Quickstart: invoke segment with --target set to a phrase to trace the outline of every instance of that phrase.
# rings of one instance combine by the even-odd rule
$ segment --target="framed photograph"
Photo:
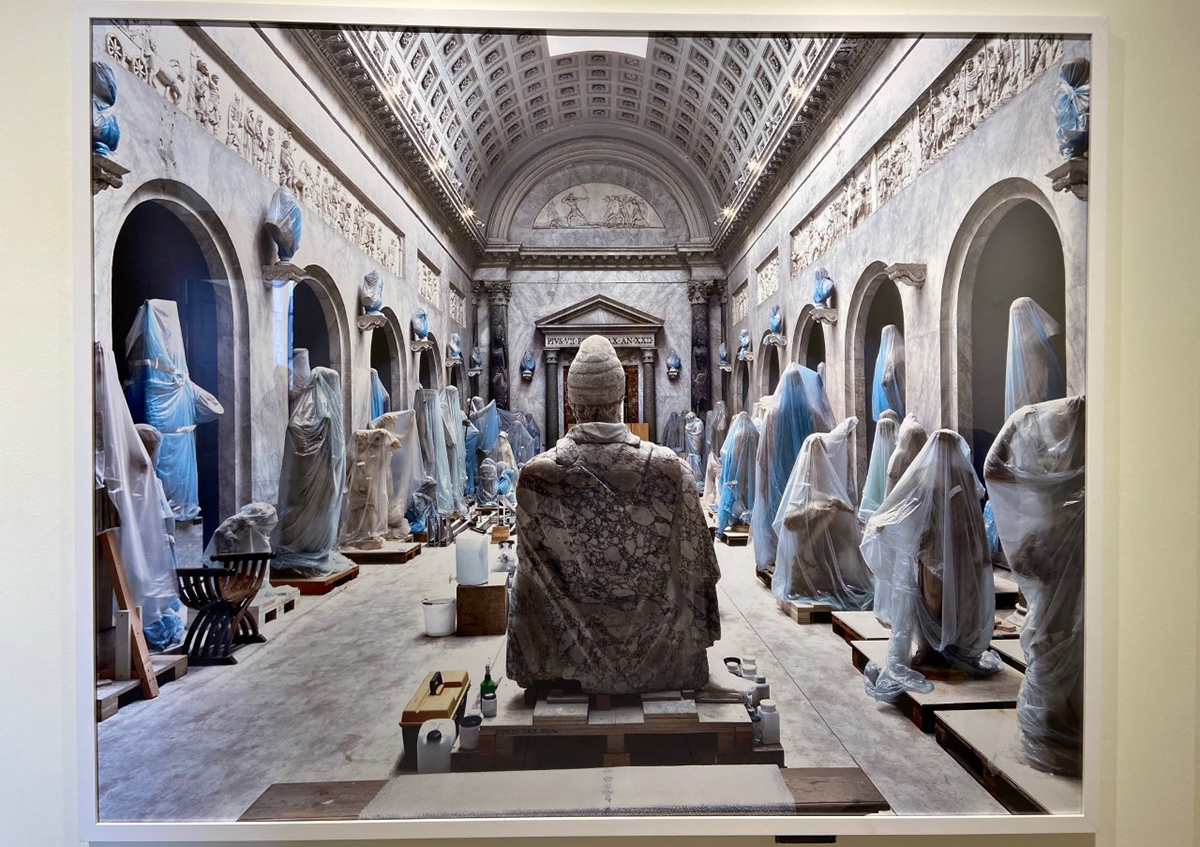
[[[76,7],[75,94],[77,318],[78,457],[96,472],[78,481],[77,644],[81,830],[90,841],[160,841],[510,836],[1095,833],[1098,821],[1103,331],[1106,24],[1084,18],[769,16],[447,11],[91,2]]]

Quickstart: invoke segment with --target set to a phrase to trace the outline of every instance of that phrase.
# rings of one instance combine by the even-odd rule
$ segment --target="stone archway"
[[[342,297],[332,276],[322,267],[316,264],[305,267],[305,279],[296,281],[293,296],[303,287],[315,297],[319,306],[328,347],[328,361],[323,363],[315,357],[310,359],[313,366],[328,366],[339,374],[341,386],[344,428],[347,436],[353,431],[351,353],[350,348],[349,321]],[[301,342],[292,346],[304,346]]]
[[[790,361],[791,361],[816,371],[818,364],[826,361],[826,340],[823,325],[815,319],[815,306],[810,303],[802,307],[796,321],[791,343]]]
[[[384,382],[391,395],[391,405],[393,411],[411,408],[411,397],[409,391],[409,383],[407,347],[404,342],[404,326],[391,306],[384,306],[382,310],[386,322],[383,327],[371,331],[375,333],[381,333],[386,343],[391,362],[391,380]]]
[[[135,312],[144,300],[157,298],[178,302],[189,368],[197,383],[218,397],[226,412],[215,422],[197,429],[198,474],[204,539],[208,537],[219,523],[251,499],[249,333],[244,279],[229,232],[207,201],[187,185],[159,178],[134,189],[121,211],[112,253],[97,262],[97,295],[107,293],[109,325],[97,337],[111,337],[112,349],[122,374],[125,360],[124,341]],[[149,239],[159,246],[167,238],[179,249],[146,251],[138,247]]]

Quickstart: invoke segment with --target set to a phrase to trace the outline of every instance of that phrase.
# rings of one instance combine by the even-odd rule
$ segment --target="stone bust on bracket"
[[[521,687],[552,687],[574,682],[590,693],[629,693],[702,688],[709,680],[707,649],[721,635],[717,597],[718,566],[691,470],[669,449],[643,442],[620,421],[626,376],[611,343],[600,335],[585,338],[568,374],[568,394],[577,423],[555,447],[526,463],[517,481],[518,566],[510,599],[506,672]]]

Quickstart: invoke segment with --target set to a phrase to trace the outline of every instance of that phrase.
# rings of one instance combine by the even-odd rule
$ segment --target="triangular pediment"
[[[663,319],[625,304],[603,295],[595,295],[536,321],[534,326],[545,331],[560,331],[571,328],[601,331],[652,331],[663,328]]]

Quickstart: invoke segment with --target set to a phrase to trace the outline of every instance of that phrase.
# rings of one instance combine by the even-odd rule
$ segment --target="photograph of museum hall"
[[[1080,815],[1084,764],[1084,470],[1091,39],[1050,34],[603,33],[299,24],[95,20],[90,44],[95,461],[94,639],[97,794],[100,821],[272,821],[648,815]]]

